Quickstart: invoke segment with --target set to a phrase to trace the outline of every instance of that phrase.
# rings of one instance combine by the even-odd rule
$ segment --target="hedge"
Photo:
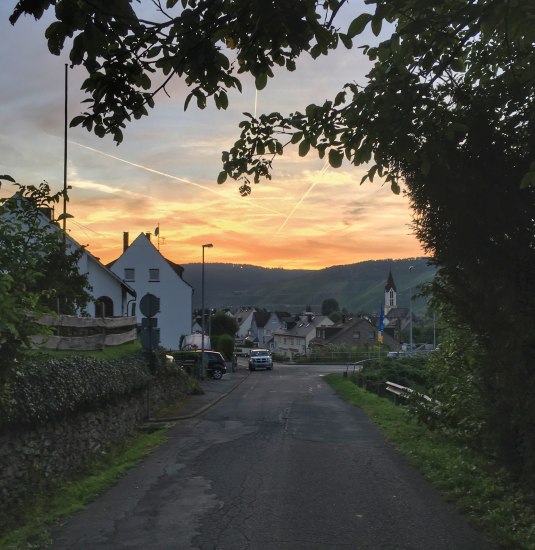
[[[11,424],[27,424],[44,423],[77,411],[93,409],[103,402],[109,402],[147,386],[153,377],[145,357],[140,351],[118,359],[101,359],[85,356],[76,356],[60,358],[29,359],[19,364],[12,370],[9,378],[0,390],[0,426]]]

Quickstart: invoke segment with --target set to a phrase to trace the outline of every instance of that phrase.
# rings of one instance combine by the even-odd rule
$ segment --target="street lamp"
[[[413,326],[412,305],[412,280],[410,281],[409,296],[409,304],[410,320],[409,329],[410,343],[410,347],[409,349],[412,354],[413,348]],[[411,276],[411,271],[413,270],[414,266],[409,266],[409,270]]]
[[[204,355],[205,343],[205,326],[204,321],[205,317],[204,312],[204,298],[205,278],[204,274],[205,262],[205,248],[213,248],[213,243],[202,244],[202,266],[201,289],[201,326],[202,330],[201,343],[201,358],[202,372],[203,378],[205,375]]]

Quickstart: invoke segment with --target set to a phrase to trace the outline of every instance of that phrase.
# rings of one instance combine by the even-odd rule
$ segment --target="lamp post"
[[[409,296],[409,312],[410,317],[409,322],[409,337],[410,341],[409,345],[410,345],[409,349],[412,354],[413,346],[413,327],[412,304],[412,280],[410,281]],[[409,268],[410,276],[414,267],[415,266],[410,266]]]
[[[206,374],[205,369],[204,359],[205,339],[205,325],[204,321],[205,317],[204,310],[204,299],[205,277],[204,273],[205,271],[205,248],[213,248],[213,243],[202,244],[202,266],[201,289],[201,326],[202,330],[201,345],[201,363],[202,375],[204,378]]]

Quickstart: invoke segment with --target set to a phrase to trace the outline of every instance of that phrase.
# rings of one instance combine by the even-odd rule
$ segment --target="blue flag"
[[[379,326],[378,337],[378,341],[382,343],[383,342],[384,328],[384,313],[383,304],[381,304],[380,307]]]

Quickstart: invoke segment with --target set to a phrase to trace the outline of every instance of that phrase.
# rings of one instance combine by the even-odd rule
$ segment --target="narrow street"
[[[193,419],[180,421],[169,431],[169,441],[83,511],[54,530],[52,549],[177,549],[225,550],[433,549],[481,550],[492,548],[464,519],[387,444],[374,426],[361,411],[344,403],[320,377],[333,367],[280,366],[275,364],[274,371],[254,371],[227,397],[205,413]]]

